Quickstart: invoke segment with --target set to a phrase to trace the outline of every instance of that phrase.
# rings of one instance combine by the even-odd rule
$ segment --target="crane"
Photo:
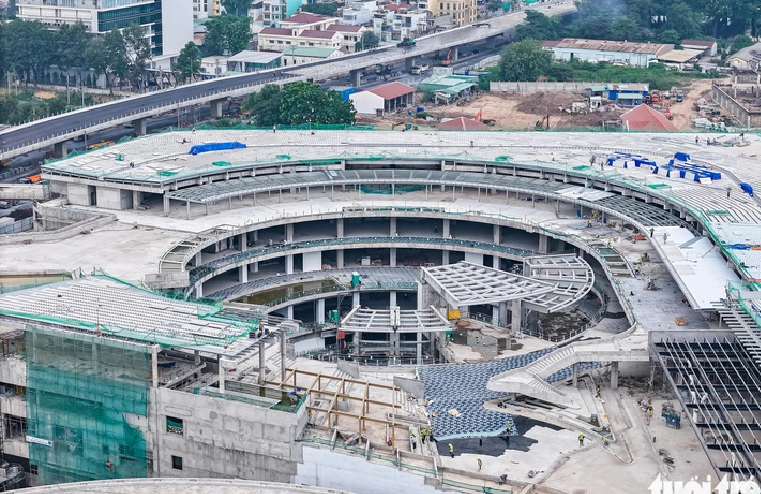
[[[440,63],[442,67],[446,67],[450,66],[451,62],[451,54],[452,50],[451,47],[448,51],[446,59],[442,60],[441,61]]]

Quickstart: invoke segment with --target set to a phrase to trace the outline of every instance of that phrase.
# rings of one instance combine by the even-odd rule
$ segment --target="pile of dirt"
[[[571,107],[571,103],[575,101],[585,101],[582,96],[571,93],[537,93],[526,95],[511,95],[510,98],[516,99],[519,103],[514,107],[517,111],[528,114],[550,115],[561,113],[565,109]]]

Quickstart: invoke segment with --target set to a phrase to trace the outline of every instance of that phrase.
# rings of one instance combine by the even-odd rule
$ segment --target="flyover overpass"
[[[145,119],[191,105],[212,103],[212,117],[221,117],[221,105],[228,97],[240,97],[256,91],[264,84],[282,84],[308,79],[321,79],[349,74],[358,77],[361,70],[373,65],[414,59],[437,51],[490,40],[509,32],[525,18],[524,12],[518,12],[486,20],[489,24],[478,27],[466,26],[422,37],[417,40],[416,46],[410,48],[384,47],[334,59],[286,68],[221,78],[149,93],[118,101],[89,107],[66,114],[43,119],[12,128],[0,133],[0,160],[8,159],[55,144],[57,155],[65,155],[65,141],[85,134],[99,131],[129,122],[135,122],[136,133],[145,133]],[[541,9],[549,15],[562,15],[575,11],[574,4],[566,0],[550,4],[534,4],[533,9]]]

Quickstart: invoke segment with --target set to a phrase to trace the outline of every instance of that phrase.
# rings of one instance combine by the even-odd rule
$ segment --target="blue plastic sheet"
[[[247,148],[245,144],[238,142],[222,142],[220,143],[213,143],[198,145],[192,147],[189,152],[190,155],[196,155],[205,152],[224,150]]]

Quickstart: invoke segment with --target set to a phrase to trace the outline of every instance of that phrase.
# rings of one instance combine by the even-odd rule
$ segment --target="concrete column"
[[[615,361],[611,363],[611,388],[613,389],[617,389],[618,385],[619,371],[619,362]]]
[[[266,378],[266,364],[265,341],[261,339],[258,343],[259,365],[258,384],[263,385]]]
[[[343,238],[344,236],[344,222],[343,218],[339,218],[337,219],[336,220],[336,238]]]
[[[351,70],[349,73],[349,81],[350,85],[351,85],[358,88],[361,87],[361,77],[363,70],[361,69],[354,69],[356,70]]]
[[[396,267],[397,257],[397,249],[395,248],[390,248],[390,266],[392,267]]]
[[[66,157],[67,153],[67,142],[65,141],[63,142],[55,143],[54,148],[54,157],[57,158],[61,158]]]
[[[508,322],[508,302],[501,302],[498,306],[498,325],[502,327],[506,327]]]
[[[397,232],[397,218],[390,218],[390,236],[392,237],[396,236]]]
[[[198,283],[195,288],[195,297],[197,298],[201,298],[203,295],[203,288],[202,283]]]
[[[325,324],[326,306],[325,299],[318,299],[316,303],[315,316],[315,320],[317,324]]]
[[[294,255],[290,254],[285,256],[285,269],[286,273],[284,274],[288,275],[293,274],[294,268],[294,261],[293,256]]]
[[[246,283],[247,281],[247,276],[248,272],[246,264],[238,268],[239,274],[238,273],[239,283]]]
[[[360,293],[359,291],[355,291],[352,295],[352,308],[361,306],[360,305]]]
[[[219,392],[223,394],[225,393],[225,370],[222,364],[221,358],[218,362],[219,366]]]
[[[575,387],[577,386],[578,374],[578,363],[574,363],[572,366],[572,386]]]
[[[287,337],[285,331],[285,329],[281,329],[279,333],[280,343],[281,375],[280,376],[281,382],[285,382],[286,372],[286,361]]]
[[[392,290],[389,294],[389,307],[393,307],[397,306],[397,292]]]
[[[492,324],[497,325],[499,325],[499,305],[493,305],[492,308]]]
[[[258,273],[258,261],[255,261],[249,264],[249,269],[251,273]]]
[[[442,238],[449,238],[450,234],[450,220],[448,219],[444,219],[442,225]]]
[[[451,61],[453,62],[457,61],[459,56],[459,52],[458,47],[454,46],[456,47],[452,47],[452,52]]]
[[[512,302],[511,326],[514,332],[521,331],[522,327],[522,314],[521,299],[514,299]]]
[[[340,268],[344,268],[344,250],[339,248],[336,252],[336,267],[340,269]]]
[[[158,360],[157,356],[158,350],[158,345],[153,345],[151,348],[151,355],[152,377],[152,386],[157,388],[159,386],[158,365]]]
[[[239,248],[241,252],[243,252],[247,250],[247,235],[248,234],[244,233],[239,235]]]
[[[217,99],[219,100],[214,100],[210,102],[210,114],[211,118],[222,118],[223,115],[222,106],[226,99]]]
[[[133,121],[134,131],[137,135],[143,135],[147,134],[147,118],[138,118]]]
[[[186,219],[190,219],[190,201],[186,201]]]
[[[286,319],[293,319],[294,317],[294,306],[292,305],[290,305],[286,307]]]
[[[196,267],[200,266],[202,263],[202,251],[198,251],[195,255],[193,259],[193,266]]]
[[[544,234],[540,234],[539,237],[539,252],[543,254],[547,254],[549,251],[548,244],[549,246],[549,236],[548,236]]]
[[[201,362],[200,353],[198,350],[194,350],[194,365],[198,366]]]
[[[417,345],[416,343],[417,349],[417,365],[422,365],[422,333],[418,331],[417,336]]]
[[[405,58],[405,71],[407,72],[411,72],[413,67],[415,66],[416,59],[415,57]]]
[[[285,240],[290,243],[294,242],[293,241],[294,233],[294,223],[290,223],[286,225],[285,238]]]
[[[497,255],[493,255],[493,262],[492,267],[495,269],[500,269],[500,259]]]
[[[493,242],[494,244],[499,245],[501,241],[501,226],[499,225],[493,225]]]
[[[355,347],[354,351],[355,355],[359,355],[360,353],[361,341],[361,333],[359,332],[354,332],[353,335],[353,343]]]
[[[170,199],[166,195],[163,197],[164,211],[165,216],[168,216],[170,212]]]
[[[141,193],[142,192],[133,190],[133,209],[138,209],[140,205],[141,199]]]
[[[443,250],[442,253],[442,265],[447,265],[450,263],[449,259],[450,255],[450,251],[446,250]]]

